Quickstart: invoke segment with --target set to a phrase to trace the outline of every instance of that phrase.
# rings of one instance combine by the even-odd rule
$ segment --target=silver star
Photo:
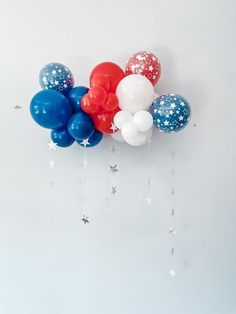
[[[49,143],[48,142],[49,150],[53,150],[51,149],[56,150],[56,148],[57,144],[52,141]]]
[[[52,160],[50,160],[49,164],[50,168],[53,168],[55,164],[56,163]]]
[[[148,179],[147,183],[148,181],[148,186],[151,186],[151,179],[149,177]]]
[[[117,164],[113,165],[115,166],[109,165],[110,169],[111,172],[114,173],[119,171],[117,168]]]
[[[152,205],[152,199],[149,195],[146,199],[146,201],[148,205]]]
[[[89,139],[84,139],[80,144],[84,146],[85,147],[88,145],[90,145],[89,141],[87,140]]]
[[[116,150],[115,146],[112,146],[112,152],[115,152]]]
[[[171,193],[173,196],[175,193],[175,192],[174,188],[172,188]]]
[[[112,190],[111,193],[114,197],[116,195],[117,191],[117,190],[116,186],[112,186]]]
[[[175,210],[173,209],[171,209],[171,216],[173,217],[175,214]]]
[[[171,249],[171,255],[174,255],[175,251],[175,248],[173,246]]]
[[[15,105],[14,108],[15,109],[21,109],[23,108],[19,105]]]
[[[176,274],[175,270],[171,269],[169,272],[169,273],[171,276],[172,277],[176,276]]]
[[[113,134],[116,130],[117,132],[117,127],[112,123],[111,127],[110,128],[113,132]]]
[[[176,232],[174,228],[170,228],[168,232],[169,233],[173,235],[177,234],[176,233]]]
[[[84,215],[83,215],[82,219],[80,220],[82,220],[84,224],[91,223],[89,221],[89,217]]]

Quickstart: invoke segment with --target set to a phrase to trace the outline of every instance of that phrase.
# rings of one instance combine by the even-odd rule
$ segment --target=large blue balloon
[[[69,133],[67,127],[64,127],[59,129],[53,130],[51,132],[51,137],[52,141],[58,145],[58,146],[63,147],[67,147],[73,144],[75,140]]]
[[[74,114],[73,114],[68,124],[68,130],[71,136],[76,139],[79,140],[81,140],[89,138],[92,134],[94,130],[94,124],[92,120],[89,115],[83,112],[79,112]]]
[[[33,118],[40,126],[51,129],[57,129],[67,124],[71,116],[72,112],[71,106],[69,102],[65,96],[53,90],[43,90],[36,94],[32,99],[30,105],[30,111]]]
[[[76,140],[76,141],[80,146],[87,147],[91,147],[95,146],[102,140],[103,136],[103,134],[97,130],[95,129],[91,136],[87,139],[82,140],[82,141],[80,140]]]
[[[74,79],[72,74],[70,70],[64,65],[59,63],[51,63],[44,66],[44,67],[40,72],[39,77],[39,81],[42,88],[47,90],[48,89],[52,89],[57,91],[66,95],[73,87],[74,83]]]
[[[67,97],[69,100],[72,106],[73,112],[77,112],[82,111],[81,106],[81,100],[84,95],[88,93],[89,89],[87,87],[81,86],[77,86],[79,87],[75,87],[68,93]]]
[[[179,95],[175,94],[167,94],[161,96],[155,100],[154,100],[153,104],[151,108],[151,113],[153,117],[153,122],[154,126],[162,132],[170,133],[174,133],[179,131],[185,127],[188,123],[190,119],[191,115],[191,109],[189,104],[187,100],[183,97]]]

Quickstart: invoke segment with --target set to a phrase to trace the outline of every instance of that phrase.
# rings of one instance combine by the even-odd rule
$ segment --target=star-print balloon
[[[144,51],[140,51],[133,55],[128,61],[126,65],[125,74],[126,76],[130,74],[140,74],[144,76],[150,80],[154,87],[158,81],[160,77],[161,71],[161,66],[158,58],[153,54],[149,52]]]
[[[175,94],[165,94],[154,100],[153,104],[151,108],[151,113],[153,117],[153,125],[157,128],[162,132],[170,133],[174,133],[184,128],[188,123],[190,119],[191,113],[190,105],[187,100],[183,97],[179,95]]]
[[[52,89],[64,94],[65,95],[72,89],[74,84],[74,80],[73,76],[71,72],[65,65],[58,63],[50,63],[43,67],[43,68],[40,72],[39,76],[39,80],[40,84],[43,89]]]

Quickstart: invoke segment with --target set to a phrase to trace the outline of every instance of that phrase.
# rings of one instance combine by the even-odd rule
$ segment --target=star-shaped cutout
[[[53,168],[55,164],[54,160],[51,159],[49,163],[50,168]]]
[[[111,127],[110,128],[113,132],[113,133],[118,130],[116,126],[112,123]]]
[[[48,142],[49,150],[56,150],[56,148],[57,144],[52,141],[49,143]]]
[[[146,201],[148,205],[152,205],[152,200],[151,196],[148,196],[146,199]]]
[[[164,123],[165,126],[168,126],[169,125],[169,121],[165,120]]]
[[[176,276],[176,274],[175,270],[171,269],[169,272],[170,276],[172,277]]]
[[[52,70],[52,74],[55,75],[56,74],[56,70]]]
[[[183,121],[184,118],[181,114],[179,117],[179,121]]]
[[[111,193],[114,197],[116,195],[117,191],[117,190],[116,186],[112,186],[112,190]]]
[[[117,167],[117,164],[113,165],[115,166],[109,165],[110,169],[111,172],[114,173],[115,173],[119,171]]]
[[[170,107],[174,109],[176,107],[175,103],[171,103]]]
[[[80,220],[82,220],[84,224],[91,223],[89,221],[89,217],[84,215],[83,215],[82,219]]]
[[[90,145],[89,140],[88,139],[84,139],[80,144],[84,146],[84,147],[88,147],[86,146]]]

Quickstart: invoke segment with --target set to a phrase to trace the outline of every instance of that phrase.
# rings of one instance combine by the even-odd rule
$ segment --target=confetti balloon
[[[149,52],[144,51],[140,51],[132,56],[128,61],[126,65],[125,71],[125,75],[136,74],[140,74],[144,76],[149,79],[153,86],[155,86],[158,81],[160,77],[161,71],[161,66],[159,61],[157,57],[153,54]]]
[[[59,129],[53,130],[51,132],[51,138],[53,142],[57,144],[57,146],[62,147],[67,147],[73,144],[75,140],[74,139],[69,133],[67,127],[64,127]]]
[[[161,96],[154,101],[151,108],[151,112],[153,117],[154,125],[157,128],[162,132],[170,133],[174,133],[184,128],[188,123],[190,119],[191,113],[190,105],[187,100],[183,97],[179,95],[175,94],[167,94]]]
[[[76,139],[79,140],[83,140],[89,138],[92,134],[94,130],[94,124],[92,120],[89,115],[83,112],[79,112],[72,115],[72,116],[68,124],[68,130],[71,136]]]
[[[89,89],[87,87],[81,86],[77,86],[79,87],[75,87],[68,93],[67,97],[71,104],[73,112],[77,112],[82,111],[81,106],[81,101],[84,95],[87,94],[87,93]]]
[[[103,135],[103,134],[97,130],[95,129],[91,136],[87,139],[81,141],[77,140],[76,142],[81,146],[86,147],[93,147],[100,143],[101,139],[102,141]]]
[[[30,105],[30,110],[32,118],[41,126],[46,128],[53,129],[57,129],[66,125],[71,117],[72,111],[71,106],[69,102],[65,96],[53,90],[43,90],[36,94],[32,99]]]
[[[66,66],[59,63],[51,63],[47,65],[40,71],[39,78],[40,84],[43,89],[52,89],[57,91],[66,95],[72,89],[74,84],[74,80],[73,76],[71,72]]]

